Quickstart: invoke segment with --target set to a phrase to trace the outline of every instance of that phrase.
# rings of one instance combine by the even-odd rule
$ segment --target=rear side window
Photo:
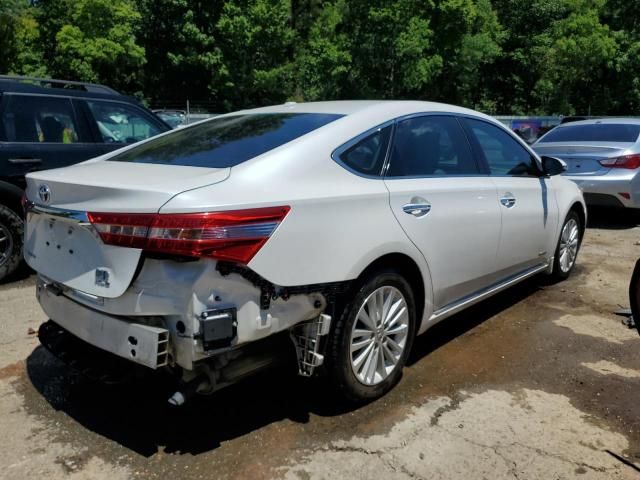
[[[472,154],[464,132],[455,118],[447,116],[428,115],[400,121],[397,125],[390,163],[387,175],[391,177],[437,176],[476,175],[480,173]]]
[[[616,124],[600,123],[602,124],[573,125],[557,127],[552,130],[539,141],[538,143],[555,142],[594,141],[607,142],[615,142],[636,143],[640,134],[640,125],[626,124]]]
[[[523,146],[504,130],[487,122],[468,118],[463,119],[478,144],[490,171],[491,175],[510,176],[537,176],[538,172],[532,156]]]
[[[255,114],[238,115],[213,119],[204,123],[178,130],[117,155],[108,160],[140,163],[163,164],[217,168],[232,167],[280,146],[327,124],[342,116],[334,114],[294,113]]]
[[[380,176],[386,156],[392,126],[388,126],[377,130],[346,149],[339,155],[339,159],[350,168],[361,174],[372,176]]]
[[[7,104],[2,114],[2,124],[6,140],[10,142],[45,143],[57,143],[70,144],[79,142],[78,129],[71,101],[67,98],[38,96],[16,95],[7,95]]]
[[[105,143],[134,143],[148,138],[161,133],[161,130],[149,120],[136,108],[122,103],[103,101],[86,101],[93,117],[101,139]]]

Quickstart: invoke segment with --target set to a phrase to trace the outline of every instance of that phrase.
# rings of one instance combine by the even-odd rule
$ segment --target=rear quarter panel
[[[425,317],[431,316],[431,277],[424,257],[409,240],[393,215],[389,203],[389,194],[382,180],[359,177],[346,170],[331,159],[331,153],[338,143],[334,141],[329,144],[320,137],[302,142],[293,142],[283,149],[277,149],[253,160],[232,168],[229,179],[219,184],[184,192],[165,204],[160,213],[237,209],[284,205],[290,206],[292,210],[265,245],[251,261],[249,267],[266,279],[279,286],[298,286],[356,279],[373,261],[389,253],[402,253],[413,259],[421,271],[425,288]]]

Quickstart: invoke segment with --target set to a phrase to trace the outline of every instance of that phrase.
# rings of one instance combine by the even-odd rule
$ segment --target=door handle
[[[431,205],[428,203],[410,203],[406,204],[402,207],[404,212],[418,218],[427,215],[431,209]]]
[[[11,158],[7,160],[10,162],[8,163],[17,164],[41,164],[42,160],[38,158]]]
[[[506,192],[500,199],[500,203],[507,208],[511,208],[516,205],[516,200],[515,196],[511,193],[510,192]]]

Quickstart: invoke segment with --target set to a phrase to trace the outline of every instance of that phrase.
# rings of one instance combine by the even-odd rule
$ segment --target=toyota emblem
[[[44,204],[48,204],[50,202],[51,196],[51,190],[49,186],[45,184],[41,184],[43,185],[40,185],[38,191],[38,195],[40,199]]]

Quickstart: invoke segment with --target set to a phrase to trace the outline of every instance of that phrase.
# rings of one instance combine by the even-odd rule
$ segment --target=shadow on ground
[[[35,272],[23,262],[14,273],[0,280],[0,286],[8,285],[14,283],[24,280],[28,279]]]
[[[356,407],[338,402],[324,379],[310,380],[296,376],[293,364],[257,375],[208,397],[196,397],[185,407],[177,409],[168,406],[166,400],[173,392],[173,385],[156,377],[113,387],[107,387],[84,380],[75,374],[40,346],[27,358],[27,372],[33,385],[52,407],[63,412],[84,427],[146,457],[153,455],[161,448],[164,452],[195,455],[217,449],[222,442],[243,436],[272,423],[287,419],[299,423],[307,423],[311,414],[323,417],[331,417],[354,411]],[[435,326],[430,333],[417,339],[409,364],[414,365],[427,355],[467,332],[503,310],[519,302],[540,288],[540,278],[523,283]]]
[[[416,338],[412,351],[407,364],[412,365],[418,362],[424,357],[456,338],[461,336],[501,312],[522,301],[551,282],[550,277],[539,276],[523,282],[467,309],[451,317],[446,319],[429,329],[429,333]]]
[[[632,229],[640,224],[640,212],[629,209],[616,208],[594,207],[589,207],[588,212],[588,228],[593,228],[615,230]]]

